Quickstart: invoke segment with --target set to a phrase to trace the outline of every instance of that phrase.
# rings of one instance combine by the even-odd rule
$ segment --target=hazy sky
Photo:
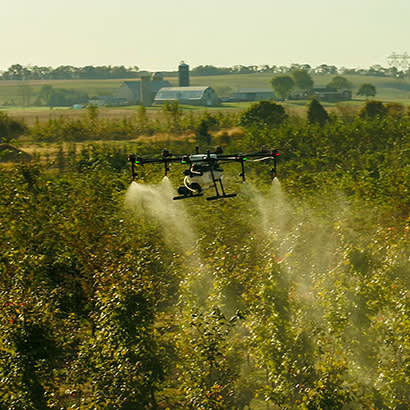
[[[58,66],[113,65],[137,66],[149,70],[174,70],[182,59],[192,67],[209,64],[218,66],[249,65],[253,64],[286,65],[293,63],[305,63],[315,66],[325,63],[342,67],[368,67],[374,64],[387,65],[387,56],[393,53],[410,52],[410,0],[167,0],[25,0],[21,1],[1,0],[2,22],[0,26],[0,71],[13,64]]]

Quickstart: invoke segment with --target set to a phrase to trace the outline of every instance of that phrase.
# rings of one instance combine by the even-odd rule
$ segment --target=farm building
[[[141,79],[136,81],[127,81],[123,82],[119,88],[115,93],[114,98],[122,100],[126,100],[128,105],[139,104],[143,102],[141,86],[142,88],[142,83]],[[151,102],[159,90],[164,87],[170,87],[171,85],[167,80],[163,80],[162,76],[157,73],[153,75],[153,79],[149,81],[149,85],[151,93]]]
[[[270,89],[260,88],[243,88],[235,92],[229,97],[229,101],[242,102],[254,101],[267,100],[272,100],[276,99],[274,92]]]
[[[333,102],[352,100],[352,91],[350,90],[344,89],[342,90],[334,88],[324,87],[320,87],[322,88],[314,88],[313,91],[313,96],[315,96],[320,100],[322,101]]]
[[[292,93],[289,99],[294,100],[298,100],[307,99],[315,97],[322,101],[329,102],[347,101],[352,99],[352,91],[345,89],[339,89],[327,87],[318,87],[311,90],[306,90]]]
[[[185,86],[183,87],[165,87],[160,89],[156,95],[154,99],[154,103],[161,104],[167,102],[177,101],[182,104],[196,105],[205,106],[215,106],[220,104],[220,99],[212,88],[207,86]]]

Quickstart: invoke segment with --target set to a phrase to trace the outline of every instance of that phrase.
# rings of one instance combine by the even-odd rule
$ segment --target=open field
[[[73,120],[82,119],[87,116],[87,109],[75,109],[64,107],[58,107],[51,109],[44,107],[30,107],[26,108],[18,107],[9,107],[0,110],[6,112],[10,117],[19,120],[23,120],[29,127],[37,123],[44,123],[52,119],[58,119],[62,117],[68,120]],[[128,106],[126,107],[105,107],[99,108],[99,119],[115,120],[132,119],[137,115],[138,106]],[[199,113],[205,111],[209,112],[228,111],[242,111],[249,107],[251,103],[242,102],[240,103],[224,103],[219,107],[202,107],[185,105],[181,105],[182,110],[185,112]],[[308,101],[302,100],[300,101],[289,101],[282,103],[290,115],[305,117],[308,103]],[[163,114],[161,106],[156,106],[145,109],[149,118],[154,119]],[[358,111],[363,102],[359,100],[340,104],[342,106],[351,106],[353,110]],[[338,112],[336,103],[322,103],[329,112]]]

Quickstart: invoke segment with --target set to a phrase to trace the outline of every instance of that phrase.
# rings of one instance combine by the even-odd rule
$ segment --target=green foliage
[[[167,101],[162,108],[163,112],[167,115],[167,128],[171,133],[175,134],[180,133],[181,129],[182,109],[177,101],[173,101],[171,102]]]
[[[329,120],[329,116],[327,112],[317,99],[312,99],[310,103],[309,102],[307,117],[308,115],[308,121],[313,124],[317,123],[322,126]]]
[[[163,374],[159,348],[156,342],[153,330],[154,313],[153,308],[155,300],[149,300],[152,292],[137,275],[133,277],[127,269],[121,272],[118,268],[111,268],[115,270],[106,269],[99,281],[100,285],[95,296],[95,305],[93,313],[94,328],[92,333],[79,348],[78,358],[74,365],[76,374],[74,390],[80,392],[83,385],[91,381],[92,396],[82,398],[81,405],[90,408],[119,408],[128,409],[153,407],[156,403],[154,393]]]
[[[297,88],[303,90],[309,90],[313,88],[313,84],[314,84],[313,80],[309,73],[305,70],[295,70],[291,72],[291,75]]]
[[[237,175],[238,169],[225,163],[226,188],[239,193],[235,199],[210,203],[199,199],[188,203],[170,200],[172,193],[158,184],[162,167],[140,167],[143,177],[138,187],[155,201],[128,208],[123,207],[129,179],[127,153],[134,150],[143,156],[156,154],[163,144],[107,144],[74,146],[60,145],[56,163],[35,162],[4,168],[0,174],[0,409],[76,408],[81,409],[131,409],[138,408],[241,409],[257,407],[313,409],[408,408],[410,344],[409,274],[410,118],[406,115],[390,115],[390,110],[376,121],[366,116],[329,121],[322,127],[303,119],[290,118],[274,126],[250,126],[242,137],[233,137],[225,152],[247,151],[265,145],[280,147],[279,179],[271,186],[268,166],[256,163],[249,167],[248,182],[239,186],[230,175]],[[206,123],[211,133],[234,119],[207,113],[201,117],[180,118],[182,128]],[[106,132],[118,126],[84,117],[77,129]],[[27,130],[65,135],[67,122],[62,120]],[[173,142],[171,152],[194,151],[193,143]],[[122,124],[122,132],[140,125]],[[170,178],[181,176],[174,166]],[[162,205],[154,215],[154,205]]]
[[[228,340],[229,334],[236,320],[227,321],[219,309],[215,308],[210,313],[195,312],[191,314],[189,323],[184,324],[178,346],[180,351],[183,352],[181,359],[178,363],[178,368],[180,375],[181,388],[184,394],[187,408],[204,409],[221,409],[232,408],[234,400],[233,393],[233,382],[238,377],[236,367],[229,364],[229,354],[231,350]]]
[[[21,121],[15,120],[10,118],[6,113],[0,112],[0,141],[5,142],[9,142],[13,139],[18,137],[27,131],[27,127]]]
[[[372,118],[370,119],[378,118],[382,118],[387,115],[387,110],[383,103],[379,101],[366,101],[365,105],[362,108],[359,113],[360,117],[365,118]]]
[[[250,127],[254,125],[264,125],[269,127],[278,126],[288,117],[284,109],[281,105],[271,101],[261,101],[251,105],[250,107],[241,114],[240,121],[240,125],[247,127]]]
[[[4,80],[48,80],[65,79],[69,80],[76,79],[99,79],[118,78],[122,79],[127,78],[136,78],[139,70],[136,66],[128,68],[121,66],[86,66],[82,67],[64,66],[60,66],[55,68],[42,66],[23,66],[19,64],[13,64],[2,74],[1,78]]]
[[[371,96],[375,96],[376,94],[376,90],[375,86],[369,83],[364,83],[362,84],[361,84],[357,92],[357,95],[362,96],[366,96],[367,98]]]
[[[183,111],[177,102],[163,105],[163,112],[156,114],[154,118],[148,114],[145,107],[139,106],[136,111],[135,116],[121,120],[111,120],[102,117],[96,107],[88,107],[87,114],[77,119],[72,119],[62,116],[58,118],[51,117],[47,123],[35,123],[33,127],[27,130],[27,134],[36,142],[62,142],[66,141],[75,142],[98,140],[129,140],[144,136],[150,136],[156,133],[163,133],[177,135],[195,132],[201,121],[205,121],[202,126],[207,125],[211,132],[218,127],[223,128],[229,128],[237,124],[239,114],[227,112],[208,113],[199,111],[195,113]]]
[[[341,76],[336,76],[332,78],[332,80],[325,86],[329,88],[344,89],[349,89],[353,88],[353,84],[345,77]]]
[[[83,104],[87,103],[89,98],[87,93],[80,90],[72,89],[54,88],[51,84],[46,84],[42,86],[38,95],[37,104],[41,103],[48,106],[52,107],[63,106],[71,106],[75,104]]]
[[[211,146],[212,141],[212,136],[210,133],[210,131],[215,129],[218,125],[218,121],[217,118],[207,113],[205,113],[202,118],[201,118],[197,127],[195,130],[196,139],[198,146],[202,147],[202,148]]]
[[[294,80],[290,77],[285,75],[280,75],[271,79],[271,84],[275,92],[279,95],[282,100],[285,100],[289,95],[292,89],[294,88],[295,84]]]
[[[98,108],[96,105],[90,104],[87,106],[88,116],[89,120],[92,122],[96,122],[98,118],[99,112],[98,113]]]

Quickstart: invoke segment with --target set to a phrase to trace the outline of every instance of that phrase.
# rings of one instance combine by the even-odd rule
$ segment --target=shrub
[[[366,101],[365,105],[362,108],[359,113],[360,118],[368,118],[372,119],[376,118],[380,118],[384,117],[387,113],[387,110],[383,103],[379,101],[371,100],[373,101]]]
[[[317,123],[323,126],[325,122],[329,120],[329,116],[327,112],[317,99],[312,99],[308,107],[308,121],[311,123]]]
[[[23,134],[27,129],[23,122],[12,119],[5,113],[0,112],[0,140],[3,140],[3,142],[9,142],[13,139]]]
[[[247,110],[243,112],[240,118],[240,125],[247,127],[254,125],[261,124],[266,125],[270,127],[278,126],[288,117],[282,105],[269,101],[260,101],[260,102],[252,104]]]

